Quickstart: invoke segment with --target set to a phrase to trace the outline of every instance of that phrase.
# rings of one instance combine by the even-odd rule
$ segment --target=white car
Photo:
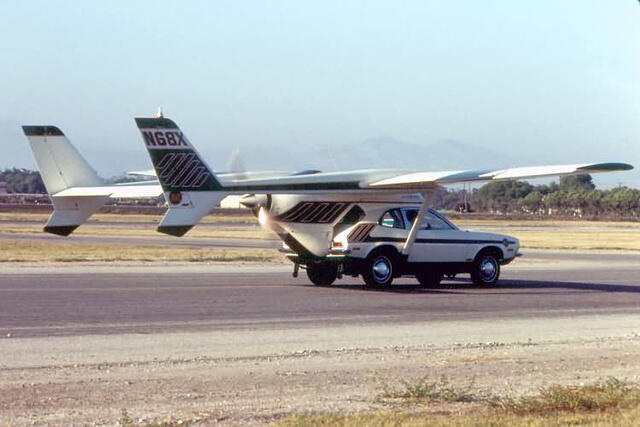
[[[518,255],[519,241],[515,237],[492,233],[461,230],[434,209],[428,209],[413,242],[408,241],[411,227],[419,210],[417,206],[395,206],[377,204],[365,206],[366,212],[356,205],[335,228],[331,249],[326,257],[305,259],[284,247],[288,257],[295,263],[305,266],[309,278],[315,285],[328,285],[343,275],[362,276],[366,284],[372,286],[388,286],[396,276],[415,276],[421,285],[428,286],[438,285],[445,275],[452,276],[462,273],[469,273],[473,282],[479,285],[493,285],[499,280],[500,266],[510,263]]]

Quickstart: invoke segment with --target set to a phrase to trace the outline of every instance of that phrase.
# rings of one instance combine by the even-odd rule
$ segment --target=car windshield
[[[430,209],[425,213],[424,218],[421,225],[421,230],[450,230],[455,228],[434,210]],[[409,223],[413,224],[419,210],[412,208],[405,210],[405,215]]]

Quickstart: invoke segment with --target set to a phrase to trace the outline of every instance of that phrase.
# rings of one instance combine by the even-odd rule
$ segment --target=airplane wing
[[[623,163],[592,163],[588,164],[577,164],[523,167],[495,170],[476,170],[429,172],[418,172],[403,174],[372,182],[367,187],[377,189],[422,190],[432,189],[440,185],[480,181],[497,181],[526,179],[546,177],[621,171],[633,169],[631,165]]]
[[[429,192],[442,185],[466,182],[508,180],[630,170],[633,166],[623,163],[599,163],[524,167],[494,170],[432,171],[417,171],[376,169],[321,173],[314,171],[284,176],[268,173],[251,176],[247,174],[217,174],[210,168],[175,122],[170,119],[161,116],[153,118],[136,118],[135,120],[168,203],[168,211],[158,227],[158,231],[178,236],[183,235],[227,194],[312,194],[355,193],[363,196],[382,195],[386,192],[405,194]]]

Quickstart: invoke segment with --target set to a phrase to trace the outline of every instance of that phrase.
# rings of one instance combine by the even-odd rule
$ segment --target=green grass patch
[[[400,401],[413,403],[418,402],[476,402],[486,400],[486,397],[472,393],[473,381],[465,387],[458,387],[453,385],[444,377],[436,381],[431,381],[425,377],[413,382],[402,381],[399,386],[394,387],[387,384],[383,385],[383,390],[378,399],[383,402],[387,402]]]

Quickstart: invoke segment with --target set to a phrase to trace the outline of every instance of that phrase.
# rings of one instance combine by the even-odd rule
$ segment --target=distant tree
[[[445,210],[460,210],[460,207],[464,205],[465,194],[465,190],[452,190],[440,188],[435,192],[433,199],[433,205],[436,209]]]
[[[477,210],[481,210],[499,212],[508,212],[517,209],[518,200],[527,196],[534,188],[531,184],[520,181],[502,181],[500,182],[493,182],[486,184],[479,189],[474,191],[472,195],[472,204]]]
[[[538,191],[532,191],[523,198],[518,201],[518,204],[521,210],[527,213],[537,214],[541,213],[544,206],[543,201],[544,196]]]
[[[575,175],[565,176],[560,178],[559,189],[565,191],[590,191],[595,189],[595,184],[593,184],[591,175],[585,174]]]
[[[46,189],[40,176],[39,172],[25,169],[11,168],[13,169],[6,169],[0,173],[0,181],[3,181],[7,183],[7,192],[12,193],[46,194]]]
[[[551,183],[547,185],[548,184],[539,185],[534,188],[535,190],[543,195],[549,194],[559,190],[559,185],[555,181],[551,182]]]

